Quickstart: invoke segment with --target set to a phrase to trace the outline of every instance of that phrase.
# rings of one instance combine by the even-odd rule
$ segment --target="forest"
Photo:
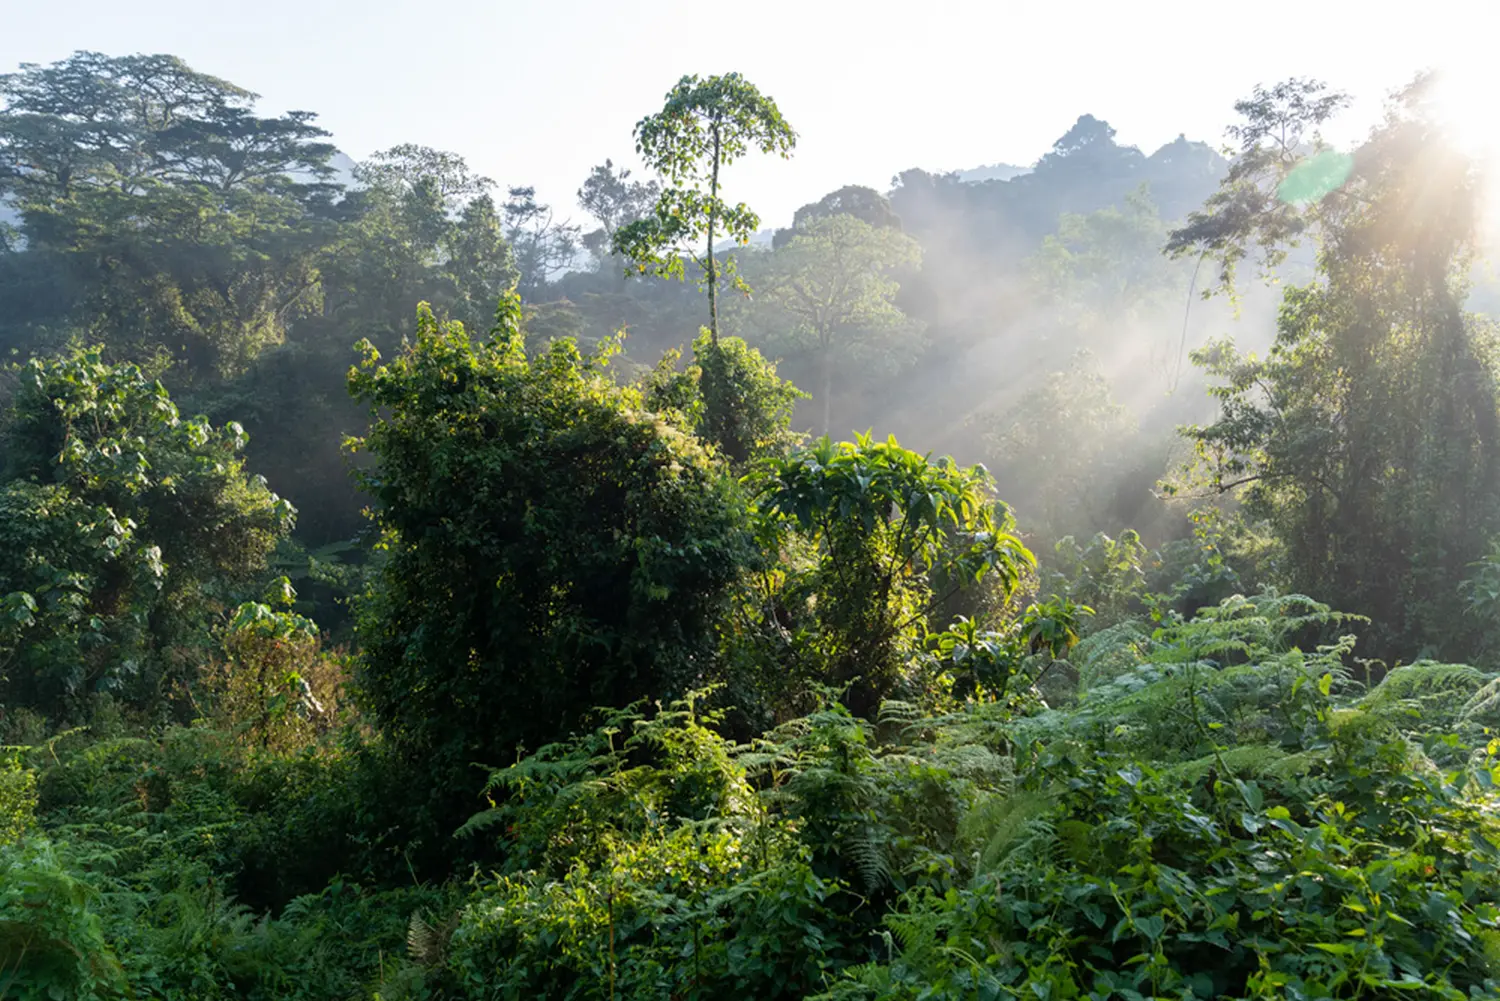
[[[404,143],[354,162],[308,110],[270,115],[254,93],[168,55],[77,54],[0,77],[0,1001],[520,1001],[1483,998],[1500,997],[1500,302],[1490,275],[1492,177],[1443,112],[1440,79],[1424,73],[1390,95],[1380,121],[1350,150],[1324,140],[1350,98],[1314,78],[1266,82],[1233,106],[1224,149],[1182,137],[1147,155],[1085,113],[1029,168],[901,172],[886,191],[850,184],[808,202],[775,231],[738,197],[738,162],[796,158],[796,115],[740,74],[682,77],[620,142],[645,169],[601,159],[565,207],[476,173],[459,153]]]

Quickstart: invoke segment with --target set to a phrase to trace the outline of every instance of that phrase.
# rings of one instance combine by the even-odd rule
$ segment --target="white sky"
[[[774,99],[802,136],[793,161],[747,159],[729,174],[726,195],[759,209],[765,226],[786,225],[796,207],[848,182],[886,189],[893,174],[906,168],[957,169],[998,162],[1031,163],[1083,112],[1107,119],[1123,141],[1150,151],[1181,133],[1218,144],[1237,97],[1290,75],[1315,75],[1362,99],[1348,127],[1351,136],[1372,120],[1383,94],[1405,82],[1419,68],[1449,61],[1454,44],[1476,47],[1500,27],[1500,0],[1423,0],[1419,3],[1313,0],[1233,6],[1208,0],[1026,0],[887,2],[667,0],[422,0],[0,0],[0,69],[56,60],[80,48],[110,53],[166,52],[263,95],[263,111],[314,110],[341,148],[356,158],[403,141],[451,149],[501,184],[535,184],[540,197],[576,215],[573,194],[591,166],[607,157],[633,164],[631,129],[681,75],[741,71]]]

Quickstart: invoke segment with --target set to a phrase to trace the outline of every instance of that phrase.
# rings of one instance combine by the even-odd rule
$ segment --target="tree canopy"
[[[899,288],[895,275],[914,270],[920,265],[921,247],[897,229],[872,226],[851,214],[837,213],[807,224],[791,241],[756,263],[753,276],[759,291],[745,323],[779,348],[815,354],[820,372],[823,434],[828,434],[835,367],[855,367],[863,360],[890,360],[914,357],[921,328],[901,311],[894,301]]]

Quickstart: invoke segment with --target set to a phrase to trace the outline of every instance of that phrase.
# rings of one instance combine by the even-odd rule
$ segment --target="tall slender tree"
[[[1298,235],[1317,235],[1320,245],[1316,279],[1285,292],[1275,344],[1265,358],[1241,355],[1227,342],[1212,343],[1194,358],[1219,380],[1220,416],[1210,425],[1190,429],[1210,491],[1240,495],[1250,513],[1263,519],[1283,548],[1278,571],[1287,586],[1336,600],[1341,607],[1372,616],[1375,652],[1382,657],[1461,656],[1470,651],[1452,613],[1457,583],[1500,526],[1500,410],[1491,324],[1463,309],[1482,177],[1443,129],[1426,77],[1402,92],[1380,127],[1352,155],[1288,144],[1285,135],[1310,134],[1329,107],[1318,86],[1294,81],[1242,103],[1244,154],[1221,192],[1173,238],[1173,247],[1209,253],[1227,269],[1258,247],[1274,262]]]
[[[718,343],[718,287],[721,276],[732,274],[732,262],[722,273],[714,242],[721,233],[744,245],[758,228],[760,219],[744,202],[731,206],[720,195],[721,171],[753,149],[789,158],[798,137],[772,100],[738,73],[708,77],[686,76],[667,94],[663,110],[640,121],[635,130],[637,152],[668,180],[650,215],[616,230],[613,249],[634,263],[640,273],[650,272],[666,277],[685,278],[685,258],[700,264],[709,302],[711,341]],[[703,246],[703,257],[697,257],[696,246]]]

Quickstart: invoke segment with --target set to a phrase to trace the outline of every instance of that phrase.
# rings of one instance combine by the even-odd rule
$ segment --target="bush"
[[[824,998],[956,998],[1015,996],[1117,998],[1173,997],[1220,998],[1430,996],[1457,999],[1491,995],[1500,985],[1500,886],[1494,870],[1500,826],[1481,814],[1462,774],[1445,777],[1413,774],[1406,745],[1360,740],[1323,755],[1307,778],[1255,782],[1227,777],[1191,788],[1127,759],[1065,754],[1044,755],[1026,786],[1046,796],[1047,808],[1024,824],[998,828],[988,870],[946,894],[925,886],[912,892],[887,922],[902,947],[893,959],[861,969]]]
[[[89,694],[110,691],[137,709],[161,711],[165,692],[187,680],[210,646],[209,621],[262,573],[275,542],[290,529],[295,512],[257,477],[247,476],[241,455],[246,439],[238,424],[217,428],[202,419],[183,420],[160,383],[148,378],[134,365],[108,365],[97,347],[52,360],[33,360],[23,367],[4,435],[5,468],[0,490],[0,701],[55,717],[78,716]]]
[[[602,357],[586,359],[566,340],[535,357],[525,355],[514,301],[507,301],[490,340],[473,342],[458,324],[441,325],[423,308],[415,341],[400,358],[384,366],[369,347],[362,368],[351,374],[351,391],[372,406],[373,427],[363,446],[376,462],[364,482],[375,501],[388,552],[376,588],[361,607],[359,633],[364,650],[357,689],[387,738],[424,768],[438,815],[456,823],[472,811],[479,778],[473,762],[499,763],[565,734],[592,708],[684,692],[714,672],[715,621],[750,550],[745,504],[727,473],[696,440],[646,408],[638,391],[611,382]]]
[[[224,659],[206,668],[192,696],[215,728],[237,734],[249,745],[260,749],[290,751],[309,746],[341,722],[347,671],[345,658],[322,651],[317,625],[299,615],[259,602],[241,604],[223,634]],[[281,602],[289,606],[296,597],[285,577],[279,583]]]

